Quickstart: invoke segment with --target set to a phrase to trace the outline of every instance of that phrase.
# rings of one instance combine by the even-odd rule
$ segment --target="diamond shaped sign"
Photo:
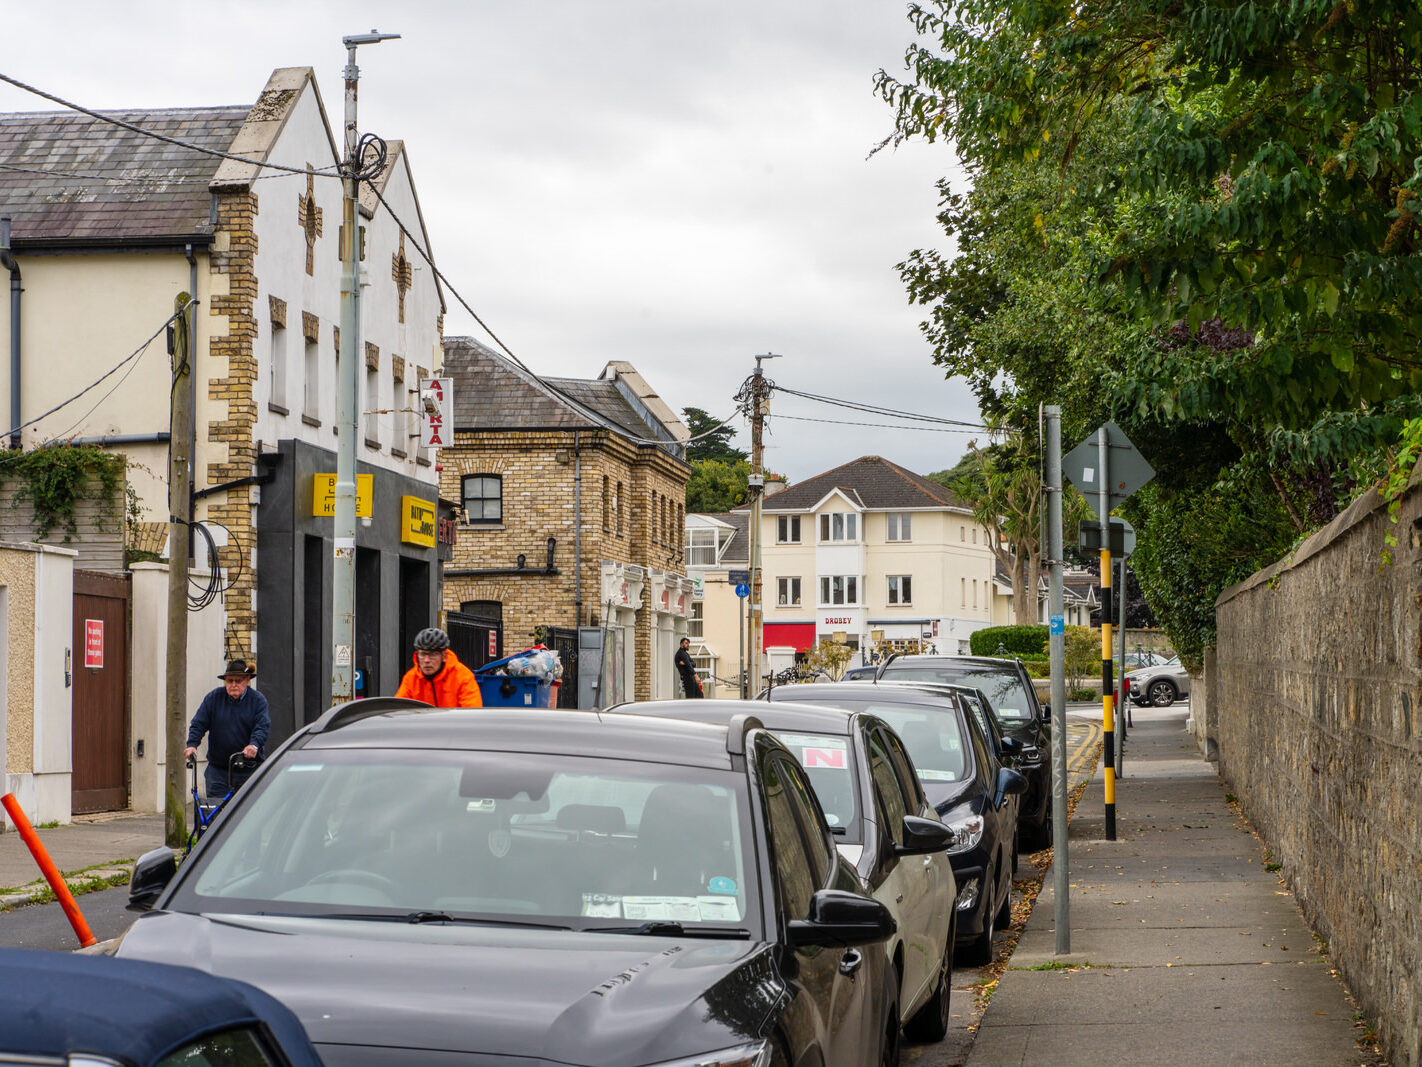
[[[1082,494],[1099,519],[1108,519],[1110,510],[1130,496],[1154,477],[1154,470],[1117,425],[1109,420],[1062,459],[1062,472]],[[1100,445],[1104,435],[1106,445],[1106,471],[1102,470]],[[1103,480],[1107,489],[1106,514],[1102,515],[1101,498]]]

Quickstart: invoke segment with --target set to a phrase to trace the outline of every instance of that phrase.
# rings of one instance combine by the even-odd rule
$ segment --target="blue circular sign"
[[[735,588],[736,595],[741,598],[745,598],[749,596],[750,592],[750,588],[748,584],[741,583],[737,585]]]

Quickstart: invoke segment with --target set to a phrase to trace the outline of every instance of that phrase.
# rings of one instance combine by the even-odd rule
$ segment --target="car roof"
[[[857,713],[846,709],[808,704],[787,704],[771,705],[764,701],[720,700],[675,700],[629,703],[610,709],[619,714],[672,717],[679,720],[706,723],[727,723],[737,714],[749,714],[758,719],[765,728],[773,732],[806,732],[847,736],[851,731],[851,721]]]
[[[1010,665],[1015,667],[1018,661],[1011,657],[989,657],[936,655],[919,654],[898,656],[885,664],[885,673],[893,670],[896,665],[923,665],[927,666],[940,665],[965,664],[985,666]]]
[[[129,1062],[148,1064],[201,1035],[242,1026],[266,1025],[294,1066],[319,1065],[319,1059],[298,1019],[289,1009],[255,987],[189,967],[97,955],[21,949],[0,949],[0,1053],[52,1056],[84,1051],[123,1058]]]
[[[527,708],[438,709],[411,701],[382,699],[353,702],[325,714],[301,740],[302,748],[387,748],[525,752],[543,754],[572,754],[609,758],[634,758],[651,762],[718,768],[730,768],[728,720],[717,724],[603,714],[591,711]],[[349,708],[344,719],[334,713]]]
[[[923,682],[881,684],[851,681],[835,683],[812,683],[778,687],[768,692],[767,699],[776,702],[814,702],[816,697],[823,699],[871,699],[886,703],[924,703],[926,698],[930,701],[949,703],[946,683]]]

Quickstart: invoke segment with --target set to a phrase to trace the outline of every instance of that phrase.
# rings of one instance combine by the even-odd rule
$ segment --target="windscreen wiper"
[[[572,930],[569,925],[496,918],[456,916],[440,911],[423,910],[406,913],[363,912],[359,913],[323,913],[299,916],[335,920],[351,920],[415,924],[434,924],[441,923],[557,930]]]
[[[713,926],[696,926],[686,927],[681,922],[672,920],[651,920],[638,926],[596,927],[586,928],[584,932],[661,936],[680,936],[713,938],[750,939],[751,932],[744,928]]]

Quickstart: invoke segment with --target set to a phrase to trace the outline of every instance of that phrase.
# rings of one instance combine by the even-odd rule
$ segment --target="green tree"
[[[1070,688],[1074,691],[1081,688],[1084,679],[1090,676],[1099,676],[1102,662],[1101,635],[1099,631],[1079,626],[1067,626],[1064,635],[1064,662],[1065,672],[1070,681]]]
[[[749,463],[744,459],[733,463],[714,460],[692,462],[686,490],[686,510],[691,513],[717,513],[729,511],[745,502],[748,494]]]
[[[730,464],[748,460],[749,456],[747,452],[733,447],[730,443],[737,431],[729,425],[718,425],[718,421],[704,410],[696,407],[688,407],[681,410],[693,441],[686,448],[686,458],[689,463],[712,460]]]
[[[828,637],[822,637],[814,647],[806,654],[804,666],[813,671],[824,671],[834,682],[840,680],[854,655],[854,650],[847,644],[838,644]]]

